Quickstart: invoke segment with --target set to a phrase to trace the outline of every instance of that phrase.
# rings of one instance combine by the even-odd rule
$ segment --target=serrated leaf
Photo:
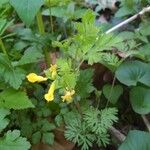
[[[18,109],[33,108],[34,106],[28,98],[25,92],[23,91],[19,91],[9,88],[11,89],[7,89],[0,93],[0,107],[8,108],[9,109],[13,109],[17,110]]]
[[[76,76],[76,74],[75,73],[71,73],[69,74],[65,73],[62,78],[61,80],[61,84],[65,87],[68,86],[70,88],[74,89],[74,88],[76,84],[76,79],[77,81]]]
[[[26,23],[25,24],[29,26],[32,22],[41,6],[43,5],[44,1],[42,0],[21,0],[21,3],[20,0],[10,0],[10,3],[15,9],[22,21]]]
[[[10,111],[8,109],[0,108],[0,132],[8,125],[9,121],[10,120],[5,117],[10,114]]]
[[[136,86],[138,82],[139,82],[150,87],[150,65],[139,61],[127,61],[129,62],[125,62],[120,65],[116,72],[116,76],[119,81],[124,84],[128,86]]]
[[[132,107],[135,112],[139,114],[146,114],[150,113],[150,89],[149,89],[142,87],[134,87],[130,92],[130,99]]]
[[[115,104],[123,92],[123,90],[122,86],[118,85],[116,85],[112,88],[113,87],[111,85],[107,84],[103,87],[103,93],[104,95],[107,99],[108,100],[113,104]],[[112,89],[112,90],[111,92],[111,87]]]
[[[16,89],[18,89],[22,83],[22,81],[25,77],[25,75],[24,70],[23,70],[20,68],[14,67],[12,66],[10,61],[8,60],[7,56],[3,55],[5,54],[0,54],[0,75],[3,79],[4,77],[4,79],[7,84],[8,82],[10,86]]]
[[[35,132],[32,136],[32,140],[33,144],[36,144],[40,142],[41,138],[41,133],[42,132],[39,131]]]
[[[60,126],[63,121],[63,119],[61,115],[57,115],[55,118],[55,122],[57,126]]]
[[[85,98],[89,96],[89,92],[90,94],[94,89],[93,85],[92,84],[93,70],[91,69],[87,69],[85,70],[81,70],[80,72],[80,76],[78,78],[76,88],[76,93],[82,97],[83,98]]]
[[[55,129],[55,125],[53,123],[49,123],[49,122],[45,124],[42,126],[42,131],[47,132],[47,131],[51,131]]]
[[[27,138],[20,137],[20,132],[19,130],[15,130],[13,131],[9,131],[5,134],[3,138],[0,138],[0,149],[3,150],[27,150],[29,149],[31,145],[30,144],[26,139]]]
[[[54,142],[54,134],[49,132],[45,132],[47,133],[44,133],[42,137],[42,141],[43,143],[52,145]]]
[[[118,150],[149,150],[150,148],[150,133],[136,130],[132,130],[134,131],[130,131],[127,136],[125,140],[121,145]]]
[[[39,51],[38,50],[36,47],[31,47],[27,49],[21,59],[19,60],[17,65],[23,65],[37,62],[39,59],[43,57],[42,53]]]

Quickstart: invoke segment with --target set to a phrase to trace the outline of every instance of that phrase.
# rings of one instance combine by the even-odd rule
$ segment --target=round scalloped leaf
[[[121,145],[118,150],[150,150],[150,133],[136,130],[132,130],[134,131],[130,131],[127,136],[125,140]]]
[[[124,84],[128,86],[136,86],[138,82],[139,82],[145,85],[150,87],[150,65],[139,61],[127,61],[129,62],[125,62],[121,64],[118,68],[116,72],[116,76],[119,81]]]
[[[146,114],[150,113],[150,89],[145,88],[141,87],[134,87],[130,92],[130,99],[132,107],[135,112],[139,114]]]

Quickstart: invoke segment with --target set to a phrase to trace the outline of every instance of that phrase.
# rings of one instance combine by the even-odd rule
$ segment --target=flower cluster
[[[52,65],[51,63],[51,67],[49,69],[51,76],[51,78],[53,81],[50,86],[49,90],[48,91],[44,96],[45,100],[48,102],[53,101],[54,99],[54,93],[56,88],[56,84],[57,70],[57,66],[56,64]],[[41,76],[39,76],[34,73],[30,73],[30,74],[26,76],[29,82],[33,83],[38,82],[38,83],[40,82],[47,81],[48,79],[48,78]],[[73,98],[72,96],[76,93],[75,92],[74,90],[68,90],[68,87],[67,89],[66,87],[67,90],[65,90],[65,95],[63,96],[61,96],[63,102],[67,101],[65,102],[69,103],[72,102]]]

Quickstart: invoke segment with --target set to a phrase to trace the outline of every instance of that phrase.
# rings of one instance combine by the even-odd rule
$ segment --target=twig
[[[145,123],[146,126],[149,132],[150,132],[150,123],[146,117],[145,115],[141,115],[142,118],[144,123]]]
[[[113,27],[107,31],[106,30],[106,34],[108,34],[116,30],[125,25],[134,20],[138,17],[148,12],[150,12],[150,6],[149,6],[145,8],[141,11],[133,16],[122,22]]]
[[[117,138],[117,140],[121,143],[125,140],[126,136],[120,132],[120,131],[113,127],[112,126],[109,130],[112,135]]]

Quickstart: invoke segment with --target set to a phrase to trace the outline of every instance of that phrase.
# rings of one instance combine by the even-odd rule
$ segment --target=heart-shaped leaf
[[[131,104],[135,112],[141,114],[146,114],[150,113],[150,89],[145,88],[141,87],[134,87],[130,92],[130,98]]]
[[[134,131],[130,131],[125,140],[121,145],[118,150],[150,150],[150,133],[145,132],[136,130],[132,130]]]
[[[136,86],[138,82],[142,83],[150,87],[150,65],[139,61],[127,61],[129,62],[124,62],[124,63],[120,65],[116,72],[116,76],[119,81],[124,84],[128,86]]]
[[[43,0],[20,0],[22,1],[18,0],[10,0],[10,4],[14,7],[19,16],[24,23],[29,26],[32,22],[36,15],[38,11],[43,4],[44,3]]]
[[[115,104],[123,92],[123,90],[122,86],[118,85],[116,85],[112,88],[113,87],[111,85],[107,84],[103,87],[103,93],[106,98],[113,104]],[[111,92],[111,87],[112,89],[112,90]]]

